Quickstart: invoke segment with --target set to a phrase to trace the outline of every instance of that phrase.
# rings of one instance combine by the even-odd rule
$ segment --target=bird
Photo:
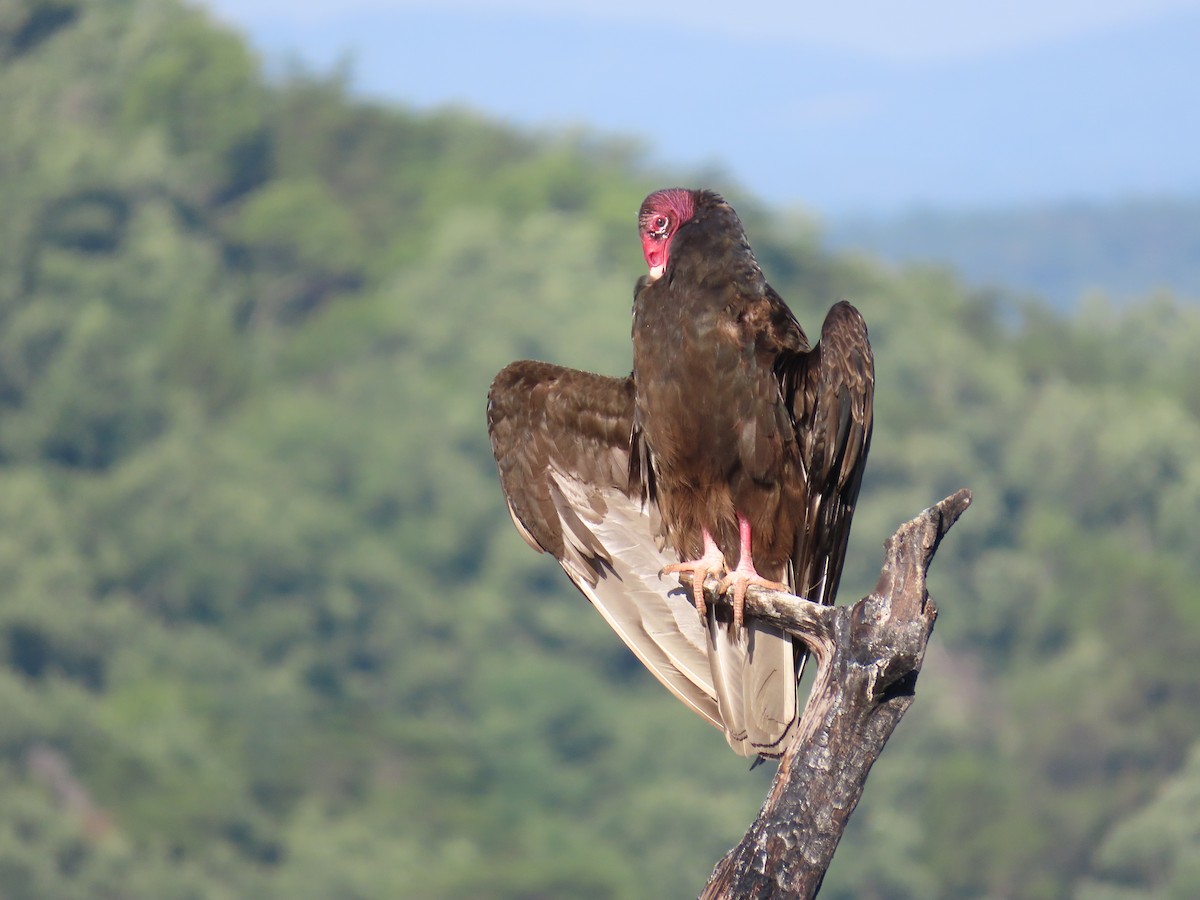
[[[683,703],[723,732],[730,747],[740,755],[776,759],[784,753],[798,720],[797,682],[804,658],[803,644],[782,630],[745,613],[745,595],[752,584],[787,592],[826,605],[834,602],[872,434],[874,365],[865,319],[848,301],[837,301],[825,317],[818,342],[812,345],[790,309],[766,280],[735,210],[717,193],[706,189],[667,188],[648,194],[638,213],[638,233],[648,271],[635,282],[632,328],[633,368],[626,377],[606,376],[530,359],[511,363],[495,377],[488,394],[488,432],[508,510],[519,533],[532,548],[550,553],[640,661]],[[729,604],[705,603],[704,580],[714,574]]]

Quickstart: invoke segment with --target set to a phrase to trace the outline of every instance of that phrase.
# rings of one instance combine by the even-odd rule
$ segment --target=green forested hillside
[[[768,781],[647,676],[549,560],[529,552],[508,522],[488,451],[482,406],[491,375],[510,359],[531,356],[617,374],[629,370],[628,311],[640,263],[633,219],[643,194],[688,175],[650,171],[628,147],[586,135],[527,135],[459,113],[421,115],[352,100],[337,79],[303,76],[269,84],[240,38],[172,0],[23,0],[0,7],[0,725],[0,896],[19,898],[683,897],[694,894],[759,805]],[[768,276],[813,330],[833,299],[852,298],[869,320],[878,363],[877,428],[842,595],[853,600],[873,584],[882,541],[901,520],[962,485],[977,501],[939,553],[930,585],[943,609],[915,707],[878,764],[825,885],[828,897],[1188,897],[1200,892],[1195,794],[1200,788],[1200,572],[1195,532],[1200,519],[1200,314],[1161,297],[1120,313],[1097,304],[1066,320],[1035,304],[1017,309],[929,270],[898,273],[821,252],[817,238],[723,184],[743,215]]]

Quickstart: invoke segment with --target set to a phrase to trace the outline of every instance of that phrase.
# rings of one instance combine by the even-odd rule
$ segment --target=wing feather
[[[734,633],[727,622],[719,621],[716,607],[708,608],[709,653],[718,703],[725,726],[727,740],[733,749],[744,756],[759,754],[777,758],[786,746],[796,722],[796,663],[793,639],[780,630],[755,619],[748,619],[742,629]]]
[[[712,678],[706,631],[687,595],[674,580],[660,577],[661,568],[676,560],[662,548],[651,500],[643,499],[644,485],[631,483],[630,449],[633,409],[632,382],[529,361],[511,364],[496,377],[489,394],[489,431],[507,504],[520,533],[536,548],[553,554],[577,588],[587,597],[635,655],[681,701],[719,729],[724,727]]]
[[[852,518],[860,487],[873,427],[874,364],[864,319],[853,306],[843,300],[832,307],[826,317],[818,344],[810,351],[790,357],[783,367],[782,386],[795,423],[803,468],[802,526],[797,529],[793,556],[794,588],[799,595],[824,604],[833,603],[841,576]]]

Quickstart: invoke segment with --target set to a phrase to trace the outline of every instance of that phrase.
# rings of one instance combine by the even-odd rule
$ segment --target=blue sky
[[[353,82],[359,91],[425,109],[452,102],[531,128],[583,126],[641,141],[660,168],[686,175],[702,167],[719,168],[766,200],[831,216],[893,212],[914,207],[1009,206],[1063,200],[1200,194],[1200,0],[1014,0],[1003,5],[934,0],[853,0],[839,4],[662,0],[652,5],[625,0],[565,4],[551,0],[404,2],[384,0],[290,3],[279,0],[209,0],[208,5],[247,33],[270,62],[292,53],[322,68],[350,56]]]

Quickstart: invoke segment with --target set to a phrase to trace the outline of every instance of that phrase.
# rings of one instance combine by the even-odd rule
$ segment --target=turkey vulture
[[[833,603],[872,430],[873,359],[863,318],[849,303],[839,302],[830,309],[815,347],[761,272],[735,211],[714,192],[676,188],[651,193],[639,211],[639,231],[649,272],[638,281],[633,310],[633,374],[621,379],[530,361],[514,362],[498,373],[487,398],[489,433],[509,511],[522,537],[538,551],[549,551],[634,653],[669,690],[724,733],[731,747],[740,754],[779,757],[797,720],[796,683],[803,649],[783,632],[742,612],[746,587],[754,582],[782,587],[816,602]],[[701,583],[706,574],[724,575],[720,585],[732,595],[732,608],[705,605]],[[678,585],[676,573],[692,575],[692,592]]]

